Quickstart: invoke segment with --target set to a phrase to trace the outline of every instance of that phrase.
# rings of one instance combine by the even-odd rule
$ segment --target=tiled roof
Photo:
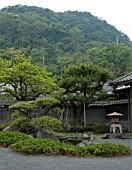
[[[108,101],[96,101],[93,103],[89,105],[91,106],[107,106],[112,105],[123,104],[127,104],[128,103],[128,99],[122,99],[122,100]],[[14,104],[15,103],[17,102],[15,101],[0,101],[0,106],[9,106]]]
[[[107,106],[112,105],[123,104],[127,104],[128,103],[128,99],[122,99],[122,100],[108,101],[97,101],[89,105],[92,106]]]
[[[130,88],[130,85],[124,86],[126,85],[121,85],[123,86],[119,86],[115,89],[117,90],[121,90],[128,89]]]
[[[115,84],[119,85],[117,84],[127,84],[132,83],[132,73],[130,73],[126,75],[118,78],[110,82],[111,85]]]

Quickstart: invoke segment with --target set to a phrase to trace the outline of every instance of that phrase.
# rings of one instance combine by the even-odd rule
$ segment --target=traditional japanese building
[[[131,133],[132,133],[132,73],[130,73],[126,75],[118,78],[113,81],[110,82],[110,84],[113,88],[113,92],[117,95],[118,95],[119,99],[124,100],[128,100],[128,108],[127,106],[128,112],[128,117],[129,125]]]

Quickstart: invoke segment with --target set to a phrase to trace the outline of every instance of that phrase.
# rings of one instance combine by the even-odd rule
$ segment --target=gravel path
[[[117,143],[122,144],[128,146],[130,146],[132,150],[132,139],[115,139],[117,138],[109,139],[104,139],[98,138],[98,139],[93,141],[92,143],[94,144],[95,143],[107,142],[112,143]]]
[[[0,170],[132,170],[132,157],[109,158],[73,158],[69,157],[43,156],[45,155],[26,156],[16,153],[13,152],[9,149],[0,147]],[[108,141],[106,142],[119,143],[124,144],[131,147],[132,149],[132,139],[126,140],[119,140],[115,139],[107,140],[101,140],[100,138],[97,142]]]

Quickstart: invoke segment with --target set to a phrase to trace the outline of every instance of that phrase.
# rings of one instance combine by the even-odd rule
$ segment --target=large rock
[[[79,146],[87,146],[94,143],[92,143],[92,142],[87,140],[84,140],[80,143],[76,145]]]
[[[34,136],[32,135],[28,135],[30,139],[31,137],[33,140]]]
[[[8,126],[1,131],[11,131],[12,130],[10,126]]]
[[[36,138],[43,138],[41,139],[49,138],[55,140],[60,140],[58,138],[59,136],[54,132],[50,130],[39,130],[36,135]]]
[[[83,135],[83,139],[90,140],[88,141],[92,141],[96,138],[91,134],[89,135],[84,133]]]
[[[108,139],[119,138],[120,135],[116,134],[106,134],[106,135],[101,138],[104,139]]]

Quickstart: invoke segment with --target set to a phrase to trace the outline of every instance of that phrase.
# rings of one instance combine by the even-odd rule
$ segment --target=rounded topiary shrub
[[[104,123],[101,123],[97,124],[93,124],[92,127],[92,131],[95,133],[105,133],[109,132],[109,125],[108,125]]]
[[[20,117],[16,119],[15,119],[11,126],[11,128],[13,131],[17,131],[28,134],[34,134],[36,131],[35,127],[32,125],[31,125],[30,121],[31,123],[31,119],[24,117]]]
[[[63,126],[61,121],[55,118],[48,116],[44,116],[40,117],[33,119],[31,123],[32,123],[33,127],[34,126],[39,130],[49,130],[58,131],[62,131],[63,130]]]

